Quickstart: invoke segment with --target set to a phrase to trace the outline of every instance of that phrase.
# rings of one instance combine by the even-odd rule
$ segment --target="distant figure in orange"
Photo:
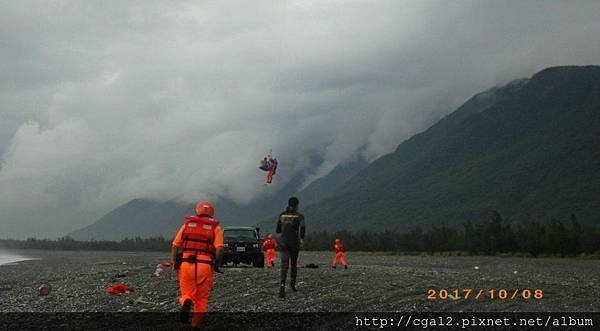
[[[276,246],[277,248],[277,243],[276,239],[274,239],[272,234],[268,233],[267,238],[263,243],[263,249],[265,250],[266,254],[265,259],[266,257],[267,267],[274,267],[274,262],[276,254],[275,251]]]
[[[212,202],[204,200],[198,203],[195,209],[195,215],[185,217],[184,223],[180,228],[174,238],[172,244],[171,256],[173,267],[178,273],[180,288],[179,302],[181,306],[180,318],[183,323],[189,323],[190,313],[193,307],[193,316],[191,320],[192,327],[199,327],[202,323],[207,309],[209,296],[213,285],[213,271],[219,272],[218,268],[222,260],[223,250],[223,231],[219,225],[219,221],[213,218],[214,208]]]
[[[269,165],[267,177],[267,183],[270,184],[272,183],[273,177],[276,173],[278,163],[277,159],[273,158],[270,155],[269,158],[268,163]]]
[[[344,252],[344,246],[340,239],[335,239],[334,246],[333,246],[335,254],[332,264],[332,268],[336,268],[337,263],[339,262],[343,265],[344,269],[347,269],[348,267],[345,257]]]

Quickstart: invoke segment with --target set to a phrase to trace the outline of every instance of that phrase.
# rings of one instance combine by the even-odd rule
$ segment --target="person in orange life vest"
[[[208,300],[213,284],[213,271],[217,271],[221,263],[223,254],[223,231],[219,225],[219,221],[213,218],[214,214],[214,206],[210,201],[204,200],[197,204],[195,210],[196,215],[184,217],[184,223],[177,232],[172,243],[171,258],[174,270],[178,272],[180,291],[179,302],[182,306],[180,316],[182,323],[188,323],[192,307],[194,312],[191,323],[193,327],[199,327],[204,319],[208,304]],[[180,265],[175,265],[179,255],[181,259]]]
[[[266,252],[266,257],[267,267],[273,267],[276,253],[275,254],[275,249],[277,246],[277,242],[273,237],[273,235],[269,233],[267,236],[267,238],[263,243],[263,248]]]
[[[276,169],[277,169],[278,162],[276,159],[269,157],[269,170],[267,176],[267,183],[271,185],[273,177],[276,173]]]
[[[340,239],[335,239],[334,245],[334,249],[335,255],[332,264],[332,268],[336,268],[337,263],[340,262],[344,267],[344,269],[347,269],[348,267],[345,257],[344,252],[344,246]]]

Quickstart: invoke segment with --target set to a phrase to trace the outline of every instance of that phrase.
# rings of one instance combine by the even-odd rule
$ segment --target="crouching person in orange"
[[[265,259],[266,257],[267,267],[274,267],[274,263],[276,252],[275,254],[275,249],[277,246],[277,241],[274,239],[272,234],[268,234],[266,239],[263,243],[263,249],[265,250],[266,254]]]
[[[198,203],[195,209],[196,215],[184,217],[184,223],[177,232],[172,243],[171,257],[174,268],[178,273],[180,292],[179,302],[182,306],[180,316],[182,323],[189,323],[191,310],[193,314],[191,322],[192,327],[199,327],[204,319],[208,304],[208,300],[213,284],[213,272],[218,270],[223,256],[223,233],[218,220],[214,219],[214,207],[210,201],[205,200]]]
[[[332,264],[332,268],[336,268],[337,263],[339,262],[343,265],[344,269],[347,269],[348,267],[345,257],[344,252],[344,246],[340,239],[335,239],[334,245],[334,249],[335,255]]]

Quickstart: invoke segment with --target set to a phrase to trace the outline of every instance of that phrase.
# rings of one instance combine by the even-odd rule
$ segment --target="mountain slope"
[[[574,212],[583,221],[600,223],[598,212],[600,192],[600,146],[600,67],[557,67],[544,70],[529,79],[517,80],[501,88],[494,88],[473,97],[460,107],[425,131],[401,143],[395,151],[369,164],[357,157],[339,165],[328,175],[314,182],[303,190],[298,190],[307,173],[301,173],[279,190],[262,196],[245,206],[226,200],[218,201],[217,215],[224,224],[251,225],[260,222],[265,232],[272,231],[275,215],[284,208],[289,195],[299,195],[309,231],[369,228],[373,230],[406,229],[443,223],[457,225],[467,220],[477,220],[491,210],[497,210],[507,219],[523,219],[531,217],[564,217]],[[193,204],[136,199],[109,213],[90,226],[72,233],[76,239],[120,239],[124,237],[171,236],[183,216],[193,210]],[[323,161],[315,157],[315,166]]]
[[[305,209],[308,224],[314,229],[404,229],[443,223],[453,225],[472,219],[477,219],[491,210],[499,210],[506,218],[521,219],[529,217],[563,217],[573,212],[581,219],[599,222],[597,214],[600,178],[597,174],[600,164],[600,66],[582,67],[559,67],[543,70],[528,80],[517,81],[499,89],[494,89],[474,97],[458,109],[424,132],[413,137],[399,145],[396,151],[377,160],[350,180],[330,198]]]
[[[164,202],[160,202],[144,199],[134,199],[108,213],[89,226],[73,232],[69,234],[72,238],[82,240],[88,240],[92,239],[101,240],[120,240],[126,237],[155,237],[162,236],[168,238],[174,235],[174,230],[179,226],[182,216],[189,212],[191,206],[171,201]]]
[[[342,186],[346,181],[368,166],[368,161],[364,159],[360,153],[357,153],[348,160],[339,164],[327,175],[314,181],[304,189],[295,193],[301,201],[303,205],[308,205],[316,203],[334,194],[338,188]]]

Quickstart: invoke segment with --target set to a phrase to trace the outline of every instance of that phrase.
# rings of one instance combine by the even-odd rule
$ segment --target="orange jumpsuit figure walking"
[[[340,239],[335,239],[334,245],[334,249],[335,255],[332,262],[332,268],[336,268],[336,266],[338,262],[342,264],[345,270],[346,269],[348,268],[344,253],[344,246]]]
[[[174,267],[178,274],[180,291],[179,302],[182,306],[180,316],[182,323],[188,323],[191,311],[193,306],[193,314],[191,320],[192,327],[198,327],[202,324],[208,305],[208,300],[213,284],[213,271],[217,270],[223,254],[223,231],[219,225],[219,221],[213,218],[214,208],[210,201],[200,201],[196,207],[196,215],[184,217],[184,223],[180,228],[174,238],[172,244],[171,256]],[[175,263],[178,259],[181,263]]]
[[[277,246],[277,241],[274,239],[272,234],[268,234],[266,239],[263,243],[263,249],[265,250],[266,254],[265,259],[266,257],[266,263],[267,267],[274,267],[274,263],[275,257],[276,256],[275,249]]]

